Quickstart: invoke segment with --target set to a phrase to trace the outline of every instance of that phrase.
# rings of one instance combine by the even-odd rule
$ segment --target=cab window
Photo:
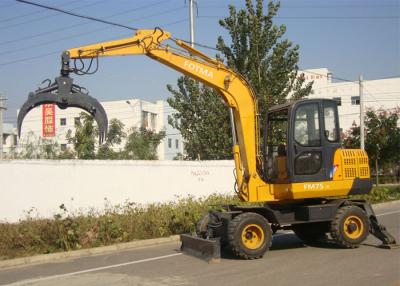
[[[337,127],[338,126],[337,121],[336,110],[336,106],[334,106],[334,103],[324,103],[324,131],[324,135],[327,140],[331,142],[337,142],[339,139],[339,133]]]
[[[287,143],[288,123],[288,118],[289,114],[287,109],[271,112],[267,116],[267,124],[265,146],[266,160],[266,171],[267,179],[273,181],[280,180],[284,180],[287,178],[286,163]]]
[[[320,132],[319,123],[319,111],[317,102],[312,104],[307,104],[301,105],[297,108],[295,116],[294,136],[295,140],[299,145],[307,147],[320,146],[321,144]]]

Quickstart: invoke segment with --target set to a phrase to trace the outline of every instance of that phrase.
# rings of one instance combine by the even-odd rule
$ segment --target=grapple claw
[[[108,121],[107,115],[101,104],[94,98],[86,94],[81,92],[81,88],[72,84],[73,80],[67,76],[60,76],[55,79],[55,83],[45,88],[29,93],[28,100],[24,103],[19,112],[17,121],[18,135],[20,137],[21,131],[22,123],[27,113],[38,105],[55,103],[59,108],[64,109],[71,107],[81,108],[91,114],[95,119],[97,123],[99,131],[99,142],[101,145],[107,135]]]

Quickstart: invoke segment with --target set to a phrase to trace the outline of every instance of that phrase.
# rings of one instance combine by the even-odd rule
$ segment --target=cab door
[[[310,100],[301,102],[294,107],[292,111],[291,122],[291,137],[290,135],[291,147],[290,157],[291,165],[291,174],[292,182],[300,182],[323,181],[332,180],[333,159],[334,153],[340,146],[336,102],[329,100]]]

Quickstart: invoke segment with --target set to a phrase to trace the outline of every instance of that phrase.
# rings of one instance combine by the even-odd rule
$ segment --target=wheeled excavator
[[[372,188],[367,152],[360,149],[343,149],[340,140],[340,129],[337,102],[326,99],[305,99],[271,107],[264,118],[259,118],[256,96],[250,84],[242,75],[191,46],[186,42],[172,37],[170,33],[158,28],[149,30],[139,30],[131,37],[68,49],[61,55],[61,74],[53,83],[30,94],[18,115],[18,129],[20,133],[24,116],[36,106],[52,103],[61,108],[77,107],[85,110],[95,117],[99,130],[101,144],[107,133],[107,116],[101,104],[81,87],[73,83],[70,73],[81,74],[86,72],[79,64],[86,60],[97,61],[99,57],[145,55],[156,61],[195,79],[215,89],[229,108],[233,145],[232,150],[235,166],[236,194],[242,201],[256,204],[226,206],[223,210],[215,210],[208,213],[199,221],[196,233],[181,235],[182,250],[210,260],[219,260],[221,247],[225,246],[240,258],[253,259],[262,257],[271,246],[273,232],[282,229],[290,229],[307,244],[323,240],[329,233],[331,241],[344,248],[357,248],[370,233],[382,241],[384,247],[396,246],[396,241],[378,221],[370,204],[362,199],[351,199],[350,195],[368,194]],[[263,140],[259,139],[261,127],[263,131]]]

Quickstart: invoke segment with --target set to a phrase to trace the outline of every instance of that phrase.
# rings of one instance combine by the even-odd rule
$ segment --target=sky
[[[283,0],[278,14],[274,21],[278,25],[285,24],[287,28],[285,37],[300,46],[300,57],[299,68],[304,69],[327,67],[337,77],[354,81],[362,74],[365,80],[400,76],[400,0]],[[92,43],[132,36],[133,31],[122,28],[82,19],[10,0],[0,0],[0,93],[7,98],[4,122],[15,123],[17,110],[27,98],[28,93],[37,89],[41,82],[48,78],[53,79],[59,75],[60,63],[60,55],[63,50]],[[169,98],[170,94],[166,89],[167,84],[175,85],[180,74],[144,56],[119,57],[101,58],[98,72],[94,75],[74,76],[74,82],[88,89],[91,95],[102,101],[120,100],[136,98],[151,101]],[[142,29],[149,29],[159,26],[172,33],[174,37],[189,40],[188,0],[31,0],[36,2]],[[233,5],[239,9],[244,7],[245,0],[197,0],[197,7],[195,16],[195,42],[215,47],[217,38],[221,36],[229,43],[229,36],[217,22],[228,15],[228,5]],[[198,48],[207,54],[214,56],[216,51]]]

